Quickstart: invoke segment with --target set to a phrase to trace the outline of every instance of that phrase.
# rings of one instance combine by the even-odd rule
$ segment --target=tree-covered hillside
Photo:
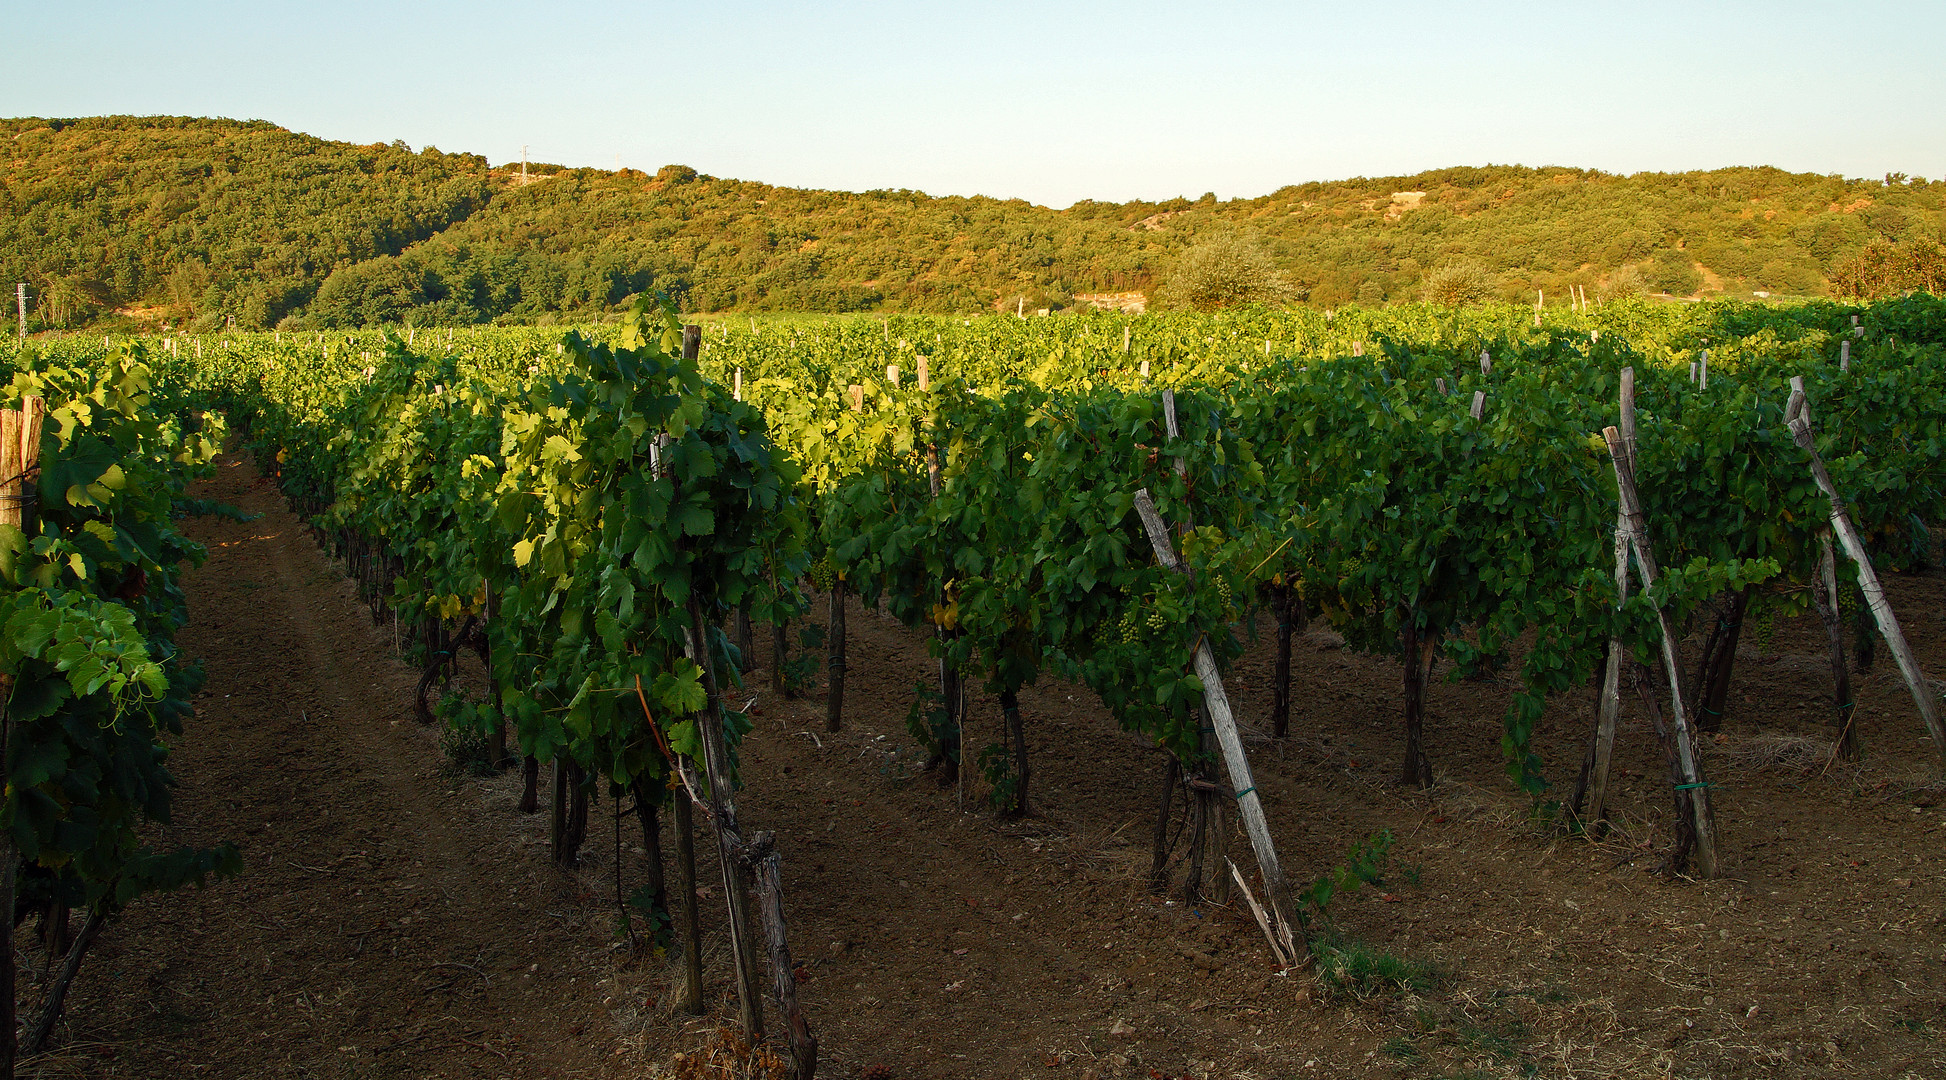
[[[0,281],[28,281],[42,326],[80,325],[114,311],[151,321],[246,327],[456,323],[598,316],[650,288],[668,292],[692,311],[1060,309],[1094,293],[1157,293],[1187,249],[1220,240],[1265,251],[1294,299],[1322,306],[1421,297],[1437,272],[1462,272],[1507,296],[1661,292],[1679,295],[1895,290],[1932,280],[1946,233],[1946,184],[1904,178],[1854,180],[1760,168],[1623,176],[1566,168],[1483,167],[1295,185],[1255,199],[1076,204],[1063,210],[992,198],[934,197],[911,191],[824,192],[709,177],[679,165],[648,173],[536,166],[524,184],[516,167],[491,168],[477,156],[323,141],[260,122],[121,117],[67,121],[0,120],[13,149],[0,180]]]
[[[0,282],[25,281],[38,298],[37,313],[45,324],[74,325],[115,308],[164,307],[166,317],[251,326],[274,325],[310,301],[319,284],[336,268],[400,251],[463,218],[488,202],[487,162],[478,156],[409,151],[403,144],[360,146],[297,134],[263,122],[168,118],[105,117],[76,120],[0,119],[0,136],[9,147],[0,176]]]

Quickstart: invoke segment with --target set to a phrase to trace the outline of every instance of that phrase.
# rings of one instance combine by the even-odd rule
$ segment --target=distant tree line
[[[0,282],[28,282],[39,327],[71,327],[117,319],[205,328],[332,327],[408,321],[425,325],[601,317],[650,289],[668,293],[688,310],[970,312],[993,309],[1062,310],[1096,293],[1142,292],[1159,306],[1206,307],[1239,300],[1328,306],[1393,300],[1564,297],[1572,286],[1600,295],[1732,293],[1876,295],[1938,285],[1941,244],[1946,242],[1946,184],[1895,175],[1868,181],[1756,168],[1620,176],[1585,170],[1494,166],[1294,185],[1255,199],[1081,202],[1062,210],[991,198],[931,197],[915,191],[826,192],[715,178],[675,164],[652,174],[539,165],[492,167],[480,156],[320,140],[259,121],[106,117],[0,120],[12,163],[0,176]]]

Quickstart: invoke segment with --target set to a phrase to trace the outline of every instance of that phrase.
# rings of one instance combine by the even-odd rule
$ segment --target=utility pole
[[[25,283],[16,283],[16,296],[18,319],[18,336],[21,340],[25,339],[27,332],[27,314],[26,287]]]

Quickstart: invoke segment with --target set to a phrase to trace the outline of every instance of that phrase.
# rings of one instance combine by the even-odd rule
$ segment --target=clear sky
[[[710,174],[795,186],[1021,197],[1058,208],[1076,200],[1261,195],[1286,184],[1468,164],[1572,165],[1621,172],[1762,164],[1846,176],[1946,176],[1946,2],[1741,2],[1215,3],[565,2],[121,2],[0,0],[0,115],[184,114],[264,119],[321,137],[481,153],[497,163],[518,159],[523,143],[536,161],[651,170],[676,161]]]

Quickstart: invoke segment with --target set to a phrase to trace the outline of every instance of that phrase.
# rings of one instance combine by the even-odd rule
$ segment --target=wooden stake
[[[31,395],[22,399],[20,410],[0,410],[0,524],[9,525],[31,536],[35,514],[30,510],[32,492],[37,485],[40,459],[40,437],[45,415],[44,399]],[[16,1051],[16,966],[13,948],[0,949],[0,1077],[12,1078]],[[0,835],[0,910],[16,910],[18,850],[11,829]],[[8,706],[13,689],[11,676],[0,675],[0,775],[11,775],[13,722]]]
[[[846,620],[844,579],[841,575],[833,579],[828,599],[827,660],[828,683],[826,709],[826,732],[842,731],[842,722],[846,667]]]
[[[1842,339],[1841,344],[1839,362],[1841,372],[1848,372],[1850,353],[1851,339]]]
[[[1132,326],[1125,323],[1122,347],[1122,351],[1125,355],[1130,351],[1132,331]]]
[[[921,354],[917,360],[917,388],[922,393],[929,391],[929,367],[928,356]]]
[[[734,370],[733,379],[733,400],[742,401],[743,369],[740,367]]]
[[[1698,370],[1698,390],[1707,390],[1709,355],[1708,350],[1703,350]]]
[[[698,907],[692,800],[686,788],[672,792],[678,858],[683,959],[683,981],[678,991],[680,1010],[691,1015],[701,1015],[704,1011],[701,958],[700,914]]]
[[[1615,733],[1619,715],[1620,671],[1627,658],[1627,650],[1620,637],[1611,637],[1606,660],[1595,734],[1590,797],[1585,821],[1594,823],[1597,838],[1605,831],[1608,788],[1612,767]],[[1618,607],[1626,603],[1629,586],[1628,563],[1628,531],[1626,521],[1618,514],[1613,546],[1616,564],[1615,576],[1618,595]]]
[[[847,395],[851,412],[862,412],[864,407],[864,388],[858,384],[850,384],[847,389]]]
[[[1180,781],[1181,762],[1173,753],[1169,753],[1165,767],[1160,801],[1154,828],[1149,886],[1152,893],[1160,895],[1167,891],[1169,880],[1168,860],[1169,848],[1168,826],[1173,794]]]
[[[893,388],[897,388],[900,384],[901,368],[897,365],[889,365],[886,369],[886,376],[888,384]]]
[[[1833,751],[1835,757],[1848,761],[1857,759],[1857,747],[1853,722],[1855,709],[1845,657],[1842,625],[1840,617],[1838,586],[1831,533],[1827,530],[1820,533],[1819,580],[1813,589],[1814,599],[1827,636],[1829,654],[1834,680],[1834,703],[1837,708],[1832,722],[1838,729]]]
[[[1619,714],[1620,676],[1622,666],[1628,659],[1626,647],[1619,636],[1611,638],[1598,713],[1592,770],[1592,788],[1586,820],[1596,822],[1598,831],[1605,826],[1607,790],[1611,772],[1614,736]],[[1625,366],[1620,373],[1620,445],[1624,466],[1632,477],[1635,471],[1636,437],[1633,368]],[[1629,588],[1628,551],[1628,522],[1618,504],[1614,541],[1615,573],[1618,595],[1618,607],[1626,603]]]
[[[1794,376],[1785,418],[1796,444],[1809,455],[1809,466],[1817,483],[1829,501],[1832,526],[1857,571],[1860,586],[1879,629],[1896,660],[1936,749],[1936,771],[1946,763],[1946,727],[1942,727],[1938,707],[1932,690],[1902,632],[1844,502],[1817,451],[1802,379]]]
[[[759,831],[753,836],[747,858],[753,867],[757,889],[759,910],[771,961],[774,993],[787,1026],[792,1059],[792,1080],[814,1080],[819,1042],[810,1031],[796,993],[796,971],[789,953],[782,901],[780,856],[775,849],[773,834]]]
[[[749,922],[748,899],[743,886],[740,856],[743,846],[736,821],[727,748],[724,741],[720,699],[703,627],[705,623],[700,599],[693,591],[687,606],[691,624],[685,628],[688,655],[701,669],[706,698],[704,709],[695,716],[697,734],[704,753],[709,816],[718,840],[718,853],[728,911],[732,951],[736,969],[741,1024],[752,1043],[762,1038],[763,1026],[760,992],[754,982],[754,944],[748,940]]]
[[[1683,679],[1677,634],[1666,609],[1656,608],[1664,670],[1670,687],[1673,735],[1681,780],[1680,789],[1690,793],[1700,876],[1707,878],[1717,877],[1718,869],[1713,812],[1707,783],[1697,763],[1687,705],[1683,699]],[[1603,429],[1615,468],[1622,516],[1627,527],[1629,545],[1635,553],[1645,591],[1652,590],[1659,573],[1647,532],[1647,521],[1634,485],[1634,456],[1615,427]]]
[[[1173,389],[1165,389],[1162,395],[1165,423],[1165,431],[1168,439],[1177,440],[1180,436],[1177,419]],[[1174,460],[1174,469],[1179,477],[1186,477],[1186,461],[1179,454]]]
[[[1199,639],[1194,652],[1194,668],[1204,687],[1205,706],[1221,746],[1231,788],[1236,794],[1239,811],[1256,855],[1278,931],[1287,936],[1295,925],[1289,910],[1289,898],[1263,808],[1235,720],[1224,689],[1222,678],[1206,641]],[[1166,525],[1145,488],[1135,492],[1134,503],[1158,559],[1167,569],[1184,572],[1178,561]],[[1289,967],[1290,958],[1281,957]]]
[[[1481,372],[1482,376],[1491,375],[1492,365],[1490,354],[1487,350],[1483,349],[1479,356]]]
[[[1487,394],[1482,390],[1475,393],[1471,408],[1471,417],[1477,421],[1483,419],[1483,412]]]

